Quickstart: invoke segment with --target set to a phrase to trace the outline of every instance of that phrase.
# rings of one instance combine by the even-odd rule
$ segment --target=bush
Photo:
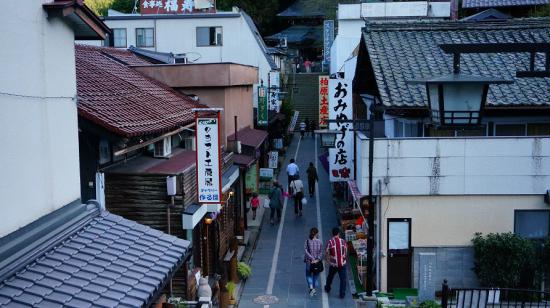
[[[247,279],[252,273],[251,267],[247,264],[243,262],[238,262],[237,266],[237,270],[238,274],[241,278],[242,279]]]
[[[474,270],[482,286],[488,287],[511,288],[534,288],[534,282],[536,257],[534,245],[530,240],[522,238],[518,235],[509,232],[497,234],[491,233],[485,236],[480,233],[476,233],[472,241],[474,248]]]
[[[423,301],[419,306],[419,308],[441,308],[441,305],[436,302],[433,300],[425,300],[427,301]]]
[[[543,244],[542,250],[541,261],[541,265],[543,272],[546,276],[546,277],[550,277],[550,237],[547,237]]]
[[[235,294],[234,293],[236,288],[236,284],[232,282],[228,282],[226,285],[226,288],[229,294],[231,299],[233,299],[235,298]]]

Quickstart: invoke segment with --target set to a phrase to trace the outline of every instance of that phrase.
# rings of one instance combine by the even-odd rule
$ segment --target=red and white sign
[[[329,79],[329,104],[328,102],[329,119],[338,121],[335,123],[329,123],[329,130],[336,130],[340,132],[336,136],[334,148],[329,148],[329,174],[331,182],[346,181],[354,178],[353,172],[354,166],[354,142],[353,123],[345,122],[347,120],[353,120],[352,84],[351,80],[339,79]]]
[[[216,13],[215,4],[215,0],[140,0],[140,14],[174,14],[197,13],[206,13],[204,12],[212,13]]]
[[[328,109],[329,103],[329,99],[328,97],[329,93],[328,89],[329,85],[329,76],[325,75],[320,75],[319,78],[319,128],[327,128],[327,121],[326,121],[329,117],[329,113]]]
[[[196,160],[197,178],[198,202],[202,204],[215,203],[220,203],[222,196],[221,169],[219,133],[219,112],[217,118],[201,118],[197,117],[196,122]]]

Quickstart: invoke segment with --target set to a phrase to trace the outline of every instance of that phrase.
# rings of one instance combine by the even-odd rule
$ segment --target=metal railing
[[[447,285],[447,281],[445,280],[442,287],[442,299],[441,303],[442,308],[550,308],[550,292],[545,292],[533,290],[502,288],[460,288],[452,289]]]

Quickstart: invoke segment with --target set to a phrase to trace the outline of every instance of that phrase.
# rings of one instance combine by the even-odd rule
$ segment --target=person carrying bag
[[[324,270],[323,261],[322,262],[323,256],[322,242],[318,238],[319,229],[315,228],[311,228],[309,237],[306,241],[304,245],[305,252],[304,257],[304,261],[306,264],[306,280],[308,284],[309,290],[309,295],[313,297],[316,293],[316,288],[318,284],[319,278],[319,274]]]
[[[302,216],[302,205],[304,197],[304,187],[303,183],[299,178],[295,178],[291,183],[290,185],[290,189],[294,200],[294,208],[296,216]]]

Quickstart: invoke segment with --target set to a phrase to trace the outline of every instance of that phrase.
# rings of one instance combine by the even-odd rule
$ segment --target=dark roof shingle
[[[240,144],[248,146],[258,148],[264,141],[268,135],[267,131],[254,129],[250,127],[245,127],[237,132],[237,139],[242,143]],[[235,133],[227,137],[228,142],[234,141],[235,137]]]
[[[529,6],[549,4],[550,0],[463,0],[462,4],[462,8],[480,8],[501,7]]]
[[[444,54],[438,44],[459,43],[481,43],[550,42],[550,19],[532,19],[501,21],[496,23],[454,22],[424,22],[368,24],[363,34],[382,103],[387,106],[396,107],[422,107],[426,105],[427,99],[425,87],[421,85],[407,84],[407,80],[445,75],[452,72],[452,55]],[[487,100],[488,106],[550,106],[550,78],[515,78],[516,71],[527,70],[529,66],[529,53],[501,53],[499,54],[462,54],[461,59],[461,73],[490,77],[497,77],[515,80],[512,84],[491,85]],[[536,62],[538,69],[542,69],[544,61],[540,54]]]
[[[145,76],[131,68],[127,65],[145,65],[150,64],[128,51],[111,48],[107,48],[76,45],[76,60],[78,111],[79,115],[96,124],[125,137],[130,137],[161,133],[182,125],[192,123],[194,116],[191,109],[205,107],[161,83]]]
[[[117,307],[128,305],[136,307],[149,305],[173,273],[181,264],[189,246],[189,242],[153,229],[105,211],[95,215],[88,224],[71,236],[10,277],[0,282],[0,306],[75,307]],[[147,266],[139,266],[141,261],[151,260]],[[136,256],[129,262],[126,256]]]

